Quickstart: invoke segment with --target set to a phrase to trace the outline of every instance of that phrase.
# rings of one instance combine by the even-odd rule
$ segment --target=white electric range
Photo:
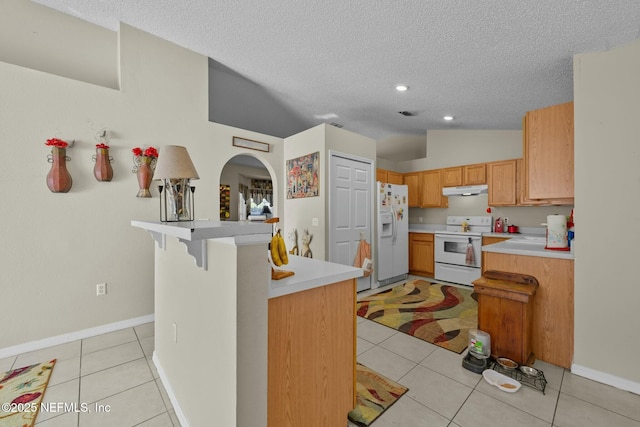
[[[435,273],[435,279],[464,285],[472,286],[471,282],[481,277],[481,258],[482,234],[492,231],[492,216],[447,216],[446,230],[436,231],[434,239]]]

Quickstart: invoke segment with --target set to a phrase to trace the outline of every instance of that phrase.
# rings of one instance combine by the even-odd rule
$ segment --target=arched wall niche
[[[240,193],[244,194],[248,210],[246,215],[250,215],[251,199],[257,207],[265,198],[270,204],[271,216],[277,216],[280,207],[277,202],[278,198],[278,183],[274,168],[267,161],[252,153],[244,153],[229,158],[220,172],[220,220],[237,221],[241,219],[239,208]]]

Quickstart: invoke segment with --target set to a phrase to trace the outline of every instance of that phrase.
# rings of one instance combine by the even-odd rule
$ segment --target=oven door
[[[461,266],[480,268],[481,264],[481,236],[465,236],[457,235],[435,234],[435,259],[436,263],[443,263]],[[467,263],[467,247],[470,242],[472,245],[474,257],[472,263]]]

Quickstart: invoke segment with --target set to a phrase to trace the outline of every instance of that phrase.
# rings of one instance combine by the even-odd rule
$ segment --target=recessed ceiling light
[[[400,84],[396,85],[396,90],[400,92],[403,92],[408,90],[408,86],[403,84]]]
[[[451,121],[453,120],[453,116],[444,116],[444,120],[447,121]]]

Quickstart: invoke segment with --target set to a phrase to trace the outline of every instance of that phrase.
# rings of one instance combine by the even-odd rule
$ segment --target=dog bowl
[[[519,370],[525,375],[531,377],[536,377],[540,376],[540,371],[532,367],[531,367],[523,365],[519,367]]]
[[[506,369],[514,369],[518,367],[518,363],[508,358],[502,357],[498,357],[496,360],[499,365]]]

